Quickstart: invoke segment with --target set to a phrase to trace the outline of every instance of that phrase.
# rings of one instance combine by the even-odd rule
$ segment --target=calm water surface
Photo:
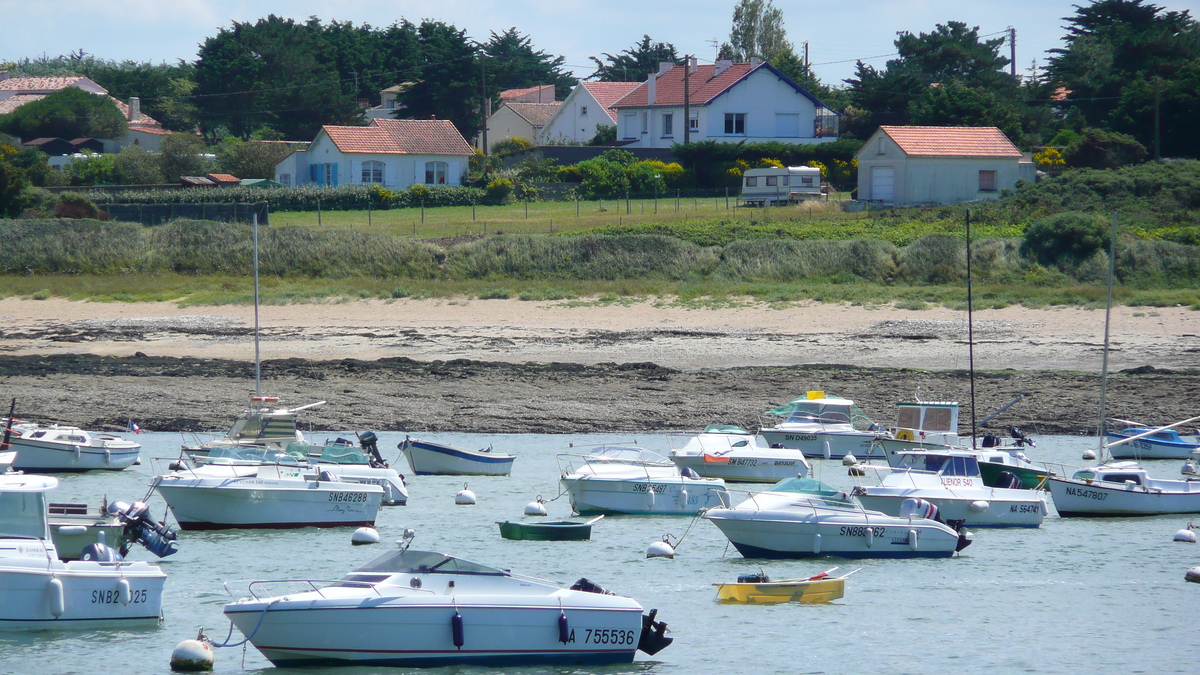
[[[1191,673],[1200,672],[1200,634],[1195,631],[1200,585],[1183,582],[1185,570],[1200,563],[1200,546],[1172,542],[1172,534],[1189,523],[1187,516],[1138,519],[1048,519],[1040,530],[977,530],[975,543],[958,558],[936,560],[842,561],[831,559],[756,562],[742,559],[711,523],[686,517],[609,516],[595,526],[591,542],[522,542],[501,539],[495,521],[520,518],[525,504],[540,495],[550,500],[559,493],[555,455],[572,443],[585,448],[604,442],[635,440],[630,436],[577,436],[428,434],[424,438],[518,453],[511,477],[466,479],[479,501],[475,507],[454,506],[453,497],[465,479],[449,477],[409,477],[410,505],[382,509],[377,523],[385,545],[352,548],[349,529],[184,533],[180,553],[159,563],[168,575],[162,627],[128,632],[0,634],[0,673],[167,673],[170,650],[203,626],[219,641],[229,629],[220,610],[228,600],[222,582],[260,578],[334,578],[380,554],[406,527],[417,530],[414,545],[568,584],[583,576],[660,612],[676,641],[654,659],[586,672],[678,675],[704,673]],[[715,604],[712,585],[761,568],[774,578],[810,575],[834,566],[864,568],[847,583],[846,598],[829,605],[740,606]],[[143,498],[154,469],[151,461],[122,472],[61,475],[56,502]],[[215,672],[316,672],[275,669],[252,648],[218,649]],[[1040,437],[1032,458],[1078,465],[1087,438]],[[181,435],[149,432],[136,438],[144,444],[142,458],[177,456]],[[644,559],[646,546],[668,533],[685,537],[675,560]],[[847,489],[854,483],[839,462],[815,461],[814,476]],[[1157,477],[1177,476],[1180,461],[1149,462]],[[402,435],[382,432],[379,446],[390,460]],[[649,449],[667,451],[667,437],[649,434],[635,439]],[[551,518],[571,515],[565,496],[549,504]],[[448,668],[416,672],[441,674],[500,672],[477,668]],[[344,668],[337,673],[405,672],[401,669]],[[150,501],[156,515],[165,512],[165,503],[155,494]],[[153,560],[151,554],[136,546],[131,558]],[[336,434],[312,433],[316,441]]]

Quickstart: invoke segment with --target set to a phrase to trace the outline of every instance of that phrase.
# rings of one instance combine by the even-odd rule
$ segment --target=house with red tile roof
[[[412,120],[374,119],[366,126],[323,126],[306,151],[294,152],[275,166],[275,181],[286,186],[318,185],[331,186],[354,184],[376,184],[391,188],[402,189],[414,184],[439,185],[460,185],[474,151],[449,120]]]
[[[512,102],[507,100],[487,119],[487,132],[488,146],[486,150],[489,155],[496,143],[505,139],[522,138],[536,145],[546,123],[560,106],[562,102],[542,103]],[[484,136],[482,133],[477,140],[477,147],[481,145]]]
[[[882,126],[869,138],[856,155],[858,162],[858,199],[904,205],[949,203],[998,198],[1004,190],[1012,190],[1018,180],[1032,181],[1036,179],[1034,164],[1029,156],[1021,152],[997,127]]]
[[[813,144],[836,141],[838,133],[838,116],[816,97],[766,62],[735,63],[722,59],[711,65],[700,65],[693,57],[686,65],[677,66],[669,62],[660,63],[660,70],[612,105],[618,116],[616,140],[634,147],[668,147],[685,141],[685,133],[690,141],[758,142],[775,141],[797,144]]]
[[[162,137],[169,134],[158,121],[141,113],[139,98],[133,97],[126,103],[108,95],[107,90],[88,78],[79,76],[29,77],[12,77],[0,72],[0,114],[6,114],[27,103],[41,99],[51,93],[69,87],[75,87],[91,93],[108,97],[127,120],[128,133],[117,139],[100,139],[105,151],[115,153],[129,145],[139,145],[150,151],[158,151]]]
[[[555,87],[553,84],[520,89],[511,89],[500,92],[499,97],[501,103],[553,103],[557,101]]]
[[[575,87],[545,124],[536,140],[536,145],[552,145],[581,144],[590,141],[602,127],[612,127],[617,125],[617,114],[612,106],[642,83],[636,82],[583,82]]]

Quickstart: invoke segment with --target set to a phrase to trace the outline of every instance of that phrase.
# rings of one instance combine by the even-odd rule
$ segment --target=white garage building
[[[1017,180],[1035,181],[1035,168],[1031,158],[1025,156],[997,127],[954,127],[882,126],[868,140],[856,155],[858,162],[858,200],[904,205],[950,203],[1000,197],[1001,191],[1013,189]]]

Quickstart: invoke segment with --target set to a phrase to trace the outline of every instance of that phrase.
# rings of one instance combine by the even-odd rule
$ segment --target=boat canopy
[[[255,410],[245,413],[237,419],[227,435],[229,439],[237,441],[263,441],[271,439],[281,439],[296,438],[296,421],[297,417],[295,411],[283,409],[274,411]]]
[[[437,552],[410,550],[397,550],[385,554],[352,571],[348,577],[357,573],[469,574],[476,575],[510,576],[509,571],[460,559]]]
[[[212,448],[207,456],[208,463],[221,463],[214,460],[226,460],[265,463],[298,464],[304,461],[303,457],[298,458],[294,455],[264,446],[250,445],[217,445]]]
[[[584,457],[590,462],[594,461],[639,464],[659,464],[669,466],[675,466],[672,462],[658,454],[639,447],[623,446],[600,446],[595,448]]]
[[[848,424],[859,430],[865,430],[874,424],[873,420],[851,401],[832,397],[814,400],[799,399],[767,412],[771,415],[786,417],[785,423],[834,424]]]
[[[792,477],[780,481],[772,486],[768,491],[773,492],[794,493],[819,498],[835,504],[850,504],[845,492],[822,482],[811,478]]]
[[[898,428],[916,431],[926,431],[956,433],[958,426],[958,402],[931,402],[911,403],[903,402],[898,404]]]
[[[707,425],[702,433],[723,434],[738,434],[749,435],[750,432],[736,425],[715,424]]]

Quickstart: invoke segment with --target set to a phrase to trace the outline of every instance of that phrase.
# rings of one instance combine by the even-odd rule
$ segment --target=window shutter
[[[349,164],[350,168],[350,173],[348,177],[348,183],[361,182],[361,171],[362,161],[358,161],[351,159]]]
[[[332,163],[332,185],[335,186],[339,185],[339,163]]]

